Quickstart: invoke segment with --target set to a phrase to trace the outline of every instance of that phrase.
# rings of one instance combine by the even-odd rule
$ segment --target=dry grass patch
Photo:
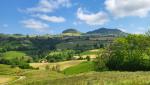
[[[0,84],[2,84],[15,80],[16,78],[4,75],[5,76],[0,76]]]
[[[58,65],[60,66],[60,69],[61,71],[67,68],[72,66],[77,65],[82,62],[86,60],[72,60],[70,61],[66,61],[54,63],[30,63],[30,66],[35,67],[33,68],[45,69],[45,68],[47,65],[51,67]]]

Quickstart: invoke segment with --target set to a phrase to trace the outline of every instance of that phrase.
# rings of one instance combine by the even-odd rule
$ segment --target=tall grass
[[[11,84],[14,85],[149,85],[150,83],[150,72],[93,72],[89,73],[83,74],[78,75],[70,76],[65,77],[65,76],[61,78],[60,77],[55,79],[50,79],[50,76],[49,78],[39,79],[36,80],[36,77],[35,79],[31,79],[30,77],[30,80],[28,79],[25,80],[20,82],[21,83]],[[60,76],[62,75],[57,75]]]

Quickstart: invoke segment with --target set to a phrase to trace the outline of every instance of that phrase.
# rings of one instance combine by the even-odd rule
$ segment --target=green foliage
[[[79,50],[83,52],[84,51],[88,50],[95,49],[95,44],[98,44],[96,43],[100,44],[100,42],[95,40],[88,40],[84,39],[84,37],[82,38],[77,39],[79,38],[75,39],[77,38],[72,38],[68,40],[65,40],[65,41],[58,44],[56,46],[57,49],[68,49],[77,50],[78,51]],[[86,38],[86,35],[85,37]]]
[[[50,62],[57,62],[62,61],[69,60],[73,59],[73,55],[75,55],[75,51],[73,50],[66,50],[62,51],[53,51],[45,58]]]
[[[67,75],[76,74],[88,72],[93,71],[95,70],[94,66],[94,62],[90,61],[86,61],[88,62],[79,63],[81,64],[74,66],[68,68],[63,71],[63,73]]]
[[[116,39],[112,45],[110,45],[110,47],[103,53],[105,54],[100,56],[106,58],[102,58],[98,59],[99,63],[103,64],[102,65],[102,66],[98,65],[101,67],[105,67],[110,69],[111,70],[126,70],[130,71],[145,70],[150,70],[150,49],[149,51],[150,47],[150,41],[149,37],[148,37],[144,35],[130,35],[124,38],[120,38]]]
[[[104,28],[100,28],[92,31],[87,32],[87,34],[95,34],[108,35],[112,35],[119,36],[123,36],[127,35],[127,33],[120,31],[122,30],[116,29],[112,29]]]
[[[102,56],[101,56],[97,57],[97,58],[94,65],[96,66],[94,66],[96,71],[104,71],[108,70],[107,66],[106,65],[106,59]]]
[[[53,39],[49,37],[41,36],[29,36],[29,34],[26,38],[26,36],[22,37],[14,37],[17,35],[13,36],[9,35],[3,36],[0,35],[0,53],[3,53],[9,51],[18,51],[27,52],[25,53],[32,57],[34,58],[32,59],[38,59],[36,58],[40,59],[41,57],[45,57],[50,50],[54,50],[55,49],[55,45],[61,40],[57,39]],[[19,36],[18,33],[17,36]],[[10,54],[12,54],[11,52]]]
[[[95,35],[85,35],[87,34],[80,35],[80,33],[74,33],[79,35],[73,36],[75,35],[47,35],[49,34],[43,35],[30,35],[12,34],[9,35],[5,34],[0,34],[0,54],[3,53],[10,51],[19,51],[23,52],[34,59],[32,60],[36,62],[40,59],[45,58],[49,53],[50,52],[56,50],[74,50],[79,52],[76,54],[80,54],[81,52],[97,48],[99,48],[104,47],[100,45],[103,45],[108,43],[108,42],[104,40],[90,40],[90,38],[94,38],[99,36]],[[58,61],[61,60],[62,60],[59,56]],[[71,56],[70,58],[69,56],[67,60],[70,60]],[[17,55],[15,53],[11,53],[9,54],[13,54]],[[104,39],[106,39],[106,36],[104,36]],[[50,60],[54,61],[53,59]]]
[[[87,50],[89,51],[85,51],[80,54],[81,55],[93,55],[98,54],[98,52]]]
[[[19,67],[23,69],[26,69],[31,68],[28,63],[31,62],[32,62],[32,58],[28,56],[26,56],[26,54],[22,52],[16,51],[10,51],[3,53],[1,58],[0,59],[0,63],[3,64],[7,64],[12,66],[10,67]]]
[[[90,56],[88,56],[86,57],[87,61],[90,61],[91,60]]]

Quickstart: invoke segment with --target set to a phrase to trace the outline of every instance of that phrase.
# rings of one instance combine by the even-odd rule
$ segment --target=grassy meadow
[[[80,61],[80,63],[73,65],[59,72],[43,69],[32,70],[28,70],[16,68],[11,68],[11,66],[7,65],[0,65],[0,73],[0,84],[17,85],[149,85],[150,83],[150,72],[146,71],[147,72],[142,71],[132,72],[123,71],[125,72],[115,71],[96,72],[93,69],[93,63],[89,61]],[[61,64],[66,63],[67,61],[59,63],[61,62],[58,63]],[[77,61],[68,61],[68,62],[72,62],[77,63]],[[25,77],[23,79],[17,80],[21,77]],[[68,63],[70,64],[72,63]]]
[[[64,69],[63,72],[64,74],[69,75],[77,74],[84,73],[92,71],[94,71],[94,63],[89,61],[85,62],[83,62],[77,65]]]
[[[92,72],[84,73],[76,75],[71,75],[67,76],[59,73],[46,71],[35,71],[25,74],[26,75],[26,79],[13,83],[9,84],[12,85],[149,85],[150,83],[150,72],[123,72],[115,71],[109,72],[111,71],[105,72]]]
[[[22,52],[16,51],[7,51],[9,52],[5,52],[2,56],[6,59],[18,58],[21,57],[26,56],[26,54]]]

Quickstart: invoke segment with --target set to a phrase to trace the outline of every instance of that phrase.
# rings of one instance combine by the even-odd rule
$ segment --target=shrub
[[[88,56],[86,57],[87,61],[90,61],[91,60],[90,56]]]

